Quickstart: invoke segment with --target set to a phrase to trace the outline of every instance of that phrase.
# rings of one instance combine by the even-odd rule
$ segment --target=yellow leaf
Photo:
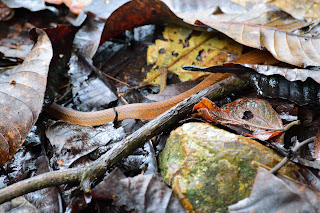
[[[209,66],[218,65],[231,60],[242,53],[242,46],[225,36],[219,33],[198,32],[190,29],[173,26],[167,26],[163,33],[163,37],[167,40],[156,40],[154,45],[153,45],[148,48],[147,61],[148,64],[155,64],[147,75],[145,82],[153,84],[160,84],[160,69],[165,68],[169,71],[178,75],[181,81],[185,81],[198,78],[206,73],[185,71],[181,67],[184,65]]]

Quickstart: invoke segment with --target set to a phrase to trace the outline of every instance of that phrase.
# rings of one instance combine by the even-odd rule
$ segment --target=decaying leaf
[[[236,41],[244,45],[259,49],[265,48],[276,58],[281,61],[294,65],[302,67],[313,66],[320,66],[320,56],[318,53],[320,46],[320,38],[316,37],[315,38],[307,36],[298,35],[273,28],[260,25],[242,22],[222,21],[213,21],[208,18],[204,18],[199,21],[227,35]]]
[[[182,206],[178,198],[174,195],[172,189],[170,188],[164,183],[159,180],[153,175],[139,175],[132,178],[126,178],[122,172],[118,169],[113,170],[107,177],[92,190],[92,198],[102,200],[109,200],[115,197],[115,204],[118,206],[125,206],[128,211],[134,209],[138,212],[160,212],[158,213],[170,212],[174,213],[187,212]]]
[[[88,156],[99,148],[105,146],[109,145],[113,142],[123,139],[124,133],[122,128],[115,129],[111,123],[101,128],[94,129],[87,127],[83,127],[75,125],[66,122],[60,121],[55,122],[50,122],[48,127],[46,131],[46,136],[50,141],[51,145],[56,148],[56,155],[59,162],[61,168],[76,167],[77,163],[82,165],[91,162],[90,158]]]
[[[251,193],[249,198],[246,198],[233,205],[229,206],[229,213],[256,212],[320,212],[320,192],[311,188],[307,186],[281,176],[277,177],[265,169],[260,167],[257,174]]]
[[[8,159],[12,157],[22,144],[32,127],[36,121],[41,110],[46,86],[48,69],[53,54],[50,40],[44,31],[39,29],[36,29],[31,32],[31,35],[37,34],[37,42],[22,64],[9,76],[1,82],[0,92],[0,118],[1,122],[0,127],[0,165],[3,165]]]
[[[59,193],[56,187],[48,187],[25,195],[25,198],[35,206],[39,211],[40,212],[46,212],[50,211],[55,212],[59,212],[59,201],[58,197],[59,197],[58,193]],[[50,171],[49,161],[48,160],[47,156],[44,155],[40,155],[36,161],[36,166],[37,168],[36,175],[39,175]]]
[[[149,64],[156,63],[147,75],[146,81],[156,84],[160,84],[160,70],[164,68],[178,75],[181,81],[185,81],[196,78],[204,74],[203,73],[195,72],[188,72],[182,69],[182,65],[189,64],[200,66],[211,66],[221,64],[224,62],[229,61],[241,54],[242,50],[241,46],[226,37],[204,32],[196,32],[191,29],[176,27],[178,26],[169,26],[164,29],[163,35],[166,40],[156,40],[155,45],[149,46],[148,51],[147,60]]]
[[[267,101],[261,99],[245,98],[238,99],[232,103],[224,105],[220,108],[214,103],[207,98],[203,98],[203,100],[199,103],[194,106],[194,110],[198,112],[195,116],[201,116],[205,119],[212,122],[224,125],[228,125],[244,127],[251,132],[249,133],[245,133],[246,135],[255,137],[261,140],[267,140],[282,133],[284,131],[284,127],[282,121],[277,113]]]

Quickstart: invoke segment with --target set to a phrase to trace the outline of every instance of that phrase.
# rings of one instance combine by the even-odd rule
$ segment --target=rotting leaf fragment
[[[206,98],[202,98],[204,99],[199,103],[194,106],[194,111],[198,112],[193,116],[200,116],[209,121],[219,124],[226,125],[230,125],[243,127],[251,133],[242,132],[248,136],[254,137],[261,140],[267,140],[282,133],[284,131],[284,127],[281,119],[276,112],[267,101],[261,99],[245,98],[238,99],[232,103],[224,105],[220,109],[217,105]]]

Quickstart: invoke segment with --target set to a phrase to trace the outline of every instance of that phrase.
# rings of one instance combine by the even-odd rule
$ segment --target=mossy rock
[[[176,193],[182,200],[187,209],[202,212],[217,212],[226,210],[228,206],[244,198],[249,196],[258,166],[262,166],[271,168],[281,161],[281,157],[269,148],[264,146],[256,141],[242,136],[236,135],[204,123],[187,123],[173,131],[168,139],[164,150],[160,153],[159,160],[159,164],[161,175],[167,184],[171,185]],[[289,163],[279,171],[280,173],[295,179],[295,172],[298,168],[295,164]]]

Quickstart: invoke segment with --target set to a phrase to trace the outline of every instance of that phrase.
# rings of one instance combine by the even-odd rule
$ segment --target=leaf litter
[[[200,61],[203,59],[205,60],[208,55],[212,56],[210,50],[208,49],[203,48],[203,51],[199,51],[197,55],[196,55]],[[241,114],[244,115],[240,118],[243,120],[247,121],[252,119],[252,115],[253,116],[256,114],[252,113],[251,108],[250,110],[246,110]],[[189,45],[187,40],[191,38],[196,33],[192,32],[187,36],[187,39],[185,37],[181,37],[185,39],[184,40],[180,38],[182,44],[187,46]],[[171,47],[166,44],[160,44],[167,48],[166,50],[165,48],[166,53],[168,51],[168,54],[171,51],[171,54],[171,56],[169,55],[166,57],[173,56],[179,54],[174,51],[172,51],[170,50],[173,50]],[[278,123],[274,129],[270,130],[271,132],[267,133],[270,134],[277,134],[280,129],[281,125]],[[238,5],[234,3],[230,3],[228,0],[228,4],[222,5],[217,5],[217,7],[220,7],[221,11],[226,13],[227,10],[223,9],[222,8],[227,5],[227,6],[234,5],[232,6]],[[167,58],[164,58],[164,63],[160,63],[160,67],[161,66],[167,69],[168,64],[172,63],[172,61],[168,60],[167,59]],[[302,58],[302,62],[301,64],[299,60],[297,64],[296,62],[296,65],[305,66],[311,63],[309,62],[311,61],[304,61],[303,56]],[[296,22],[296,24],[294,24],[296,28],[297,29],[298,29],[303,26],[306,26],[305,23],[301,22],[302,23]],[[262,27],[264,29],[269,29],[268,27],[273,26],[273,27],[277,24],[273,24],[276,22],[272,23],[268,23],[271,24],[267,27]],[[245,23],[241,23],[239,24],[243,27],[250,26]],[[259,24],[253,24],[254,29],[256,30],[258,26],[259,29]],[[166,42],[171,42],[172,38],[168,36]],[[192,7],[190,8],[195,8],[195,11],[191,11],[196,13],[195,14],[199,15],[199,10],[197,14],[196,8],[197,9],[196,7]],[[173,6],[171,4],[170,6],[170,1],[167,1],[167,3],[172,10]],[[224,114],[228,114],[226,111],[222,111],[219,113]],[[270,30],[275,33],[279,33],[278,32],[277,28],[276,30]],[[191,62],[193,63],[200,63],[200,62],[196,60]],[[285,61],[285,58],[287,57],[277,58]],[[229,109],[227,108],[223,110],[229,110],[231,111],[236,109]],[[230,35],[230,33],[230,32],[225,31],[226,34]],[[241,10],[242,14],[246,11],[245,10]],[[290,36],[292,34],[284,33],[285,34]],[[151,62],[156,63],[158,62],[154,60]],[[246,17],[247,15],[248,14],[244,14],[243,17]],[[233,116],[233,121],[237,120],[234,117]],[[206,5],[201,3],[197,5]],[[199,7],[201,9],[205,9],[207,8]],[[220,62],[225,60],[216,60]],[[255,47],[259,48],[262,46],[257,46]],[[241,9],[237,10],[234,12],[240,11],[240,10]],[[188,16],[188,12],[185,11],[185,12]],[[246,45],[250,45],[251,44],[245,43]],[[154,50],[153,49],[154,53],[158,53]],[[161,47],[158,52],[159,55],[159,53],[161,49]],[[296,57],[299,59],[301,59],[301,57]],[[199,16],[199,20],[203,20],[200,18]],[[231,33],[235,33],[236,31],[232,32]],[[259,113],[263,114],[264,113],[259,112],[258,115]],[[252,131],[253,130],[249,128],[249,130],[250,130]],[[187,64],[191,64],[189,63],[184,63]],[[183,3],[179,5],[183,5]],[[229,10],[229,12],[231,11],[233,10]],[[300,38],[304,38],[306,37],[302,37]],[[182,55],[184,54],[182,51]],[[13,82],[12,82],[13,84],[15,83]],[[230,116],[229,114],[228,116],[226,117]],[[140,3],[142,2],[141,0]],[[239,46],[241,47],[240,44]],[[304,48],[303,50],[305,51]],[[191,61],[190,59],[189,62]],[[169,68],[168,70],[170,71]],[[173,9],[172,11],[174,11]],[[190,12],[189,14],[191,14]],[[208,14],[210,14],[209,12]],[[201,34],[200,32],[199,34]],[[228,52],[227,50],[226,52]],[[268,108],[267,106],[266,108]],[[263,111],[262,109],[261,111]],[[227,121],[226,123],[228,123]],[[276,121],[275,123],[277,123]],[[182,8],[183,10],[183,7]],[[221,38],[221,35],[220,36]],[[165,46],[166,45],[168,46]],[[241,50],[240,51],[241,53]]]

